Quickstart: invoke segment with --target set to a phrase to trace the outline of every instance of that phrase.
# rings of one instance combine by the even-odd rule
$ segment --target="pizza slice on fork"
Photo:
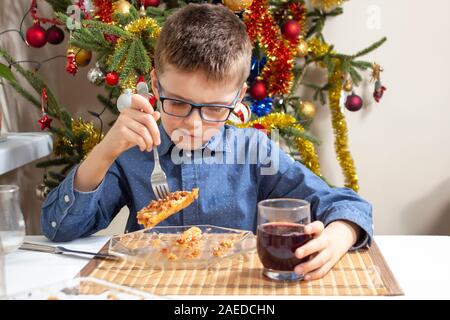
[[[195,188],[191,191],[179,191],[171,192],[166,198],[157,200],[152,200],[149,205],[141,209],[137,214],[138,223],[142,225],[147,229],[155,226],[172,215],[178,212],[187,207],[195,201],[198,197],[198,188]]]

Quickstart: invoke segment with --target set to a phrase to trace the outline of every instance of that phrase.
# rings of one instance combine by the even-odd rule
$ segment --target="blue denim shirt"
[[[239,129],[226,124],[203,148],[192,152],[185,152],[176,148],[161,125],[161,143],[158,147],[161,165],[167,175],[170,191],[199,189],[199,198],[193,204],[164,221],[159,225],[186,225],[207,224],[256,231],[258,201],[270,198],[295,198],[304,199],[310,202],[312,220],[320,220],[326,225],[336,220],[345,220],[353,222],[362,228],[363,234],[353,248],[363,247],[370,242],[373,232],[371,205],[348,188],[331,188],[321,179],[300,163],[294,160],[280,149],[277,144],[260,131],[253,129]],[[67,241],[81,237],[85,237],[107,227],[123,206],[127,205],[130,211],[125,232],[130,232],[143,228],[137,222],[136,213],[155,198],[150,183],[150,175],[154,166],[153,152],[141,152],[138,147],[133,147],[117,158],[98,187],[90,192],[80,192],[73,188],[74,176],[78,167],[74,167],[60,185],[49,193],[42,207],[41,221],[42,231],[52,241]]]

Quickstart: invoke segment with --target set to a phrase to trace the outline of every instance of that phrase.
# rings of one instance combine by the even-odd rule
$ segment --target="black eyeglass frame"
[[[223,122],[227,121],[231,113],[238,101],[239,97],[241,93],[241,89],[239,89],[234,99],[233,100],[232,104],[228,105],[218,104],[201,104],[195,103],[181,99],[171,98],[167,97],[163,95],[163,90],[159,80],[157,82],[159,94],[159,99],[161,103],[162,108],[165,113],[172,116],[180,118],[188,118],[194,109],[199,109],[199,113],[202,120],[208,122]],[[184,116],[176,115],[166,111],[164,107],[164,102],[165,100],[188,104],[192,107],[191,108],[188,113]],[[215,120],[205,119],[203,115],[203,109],[201,109],[205,107],[207,108],[212,107],[219,107],[228,109],[228,113],[227,117],[223,120]]]

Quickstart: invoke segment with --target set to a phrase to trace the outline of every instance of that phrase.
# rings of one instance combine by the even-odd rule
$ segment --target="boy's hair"
[[[154,57],[157,74],[162,74],[168,64],[183,72],[202,71],[206,77],[208,81],[219,82],[226,80],[236,81],[239,85],[243,84],[249,75],[252,50],[252,46],[247,34],[245,24],[231,11],[222,5],[204,4],[189,4],[178,10],[168,18],[161,32],[157,43]]]

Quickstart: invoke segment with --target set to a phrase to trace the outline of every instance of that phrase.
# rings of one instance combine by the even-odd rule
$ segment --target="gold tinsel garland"
[[[321,9],[327,11],[328,11],[342,5],[344,0],[312,0],[312,6],[315,8]]]
[[[303,132],[305,131],[303,127],[299,124],[297,122],[296,118],[291,115],[283,113],[272,113],[249,122],[241,124],[233,124],[239,128],[247,128],[252,127],[256,124],[263,126],[267,130],[267,134],[270,134],[271,130],[276,129],[282,129],[293,128]],[[316,174],[320,176],[320,166],[317,154],[314,146],[312,142],[298,137],[294,138],[294,142],[301,156],[303,163],[311,170]]]
[[[329,45],[326,43],[315,37],[307,41],[308,47],[308,52],[310,52],[313,58],[319,57],[325,55],[329,50]]]
[[[121,86],[122,90],[127,89],[132,89],[134,92],[134,90],[136,87],[138,76],[137,78],[136,74],[131,74],[122,82],[120,86]]]
[[[157,39],[159,35],[160,31],[160,28],[155,20],[151,18],[147,17],[143,18],[140,18],[129,23],[124,29],[129,32],[134,34],[135,35],[139,35],[144,31],[148,29],[150,29],[150,33],[149,37],[152,39]]]
[[[97,129],[94,126],[92,122],[88,122],[80,118],[77,120],[73,120],[71,130],[75,138],[79,137],[84,134],[86,135],[81,139],[83,155],[83,159],[85,159],[90,151],[100,142],[104,135]],[[54,152],[56,156],[61,156],[65,155],[67,148],[74,149],[75,145],[66,137],[60,137],[55,143],[54,148]]]
[[[345,179],[345,186],[350,188],[357,192],[359,189],[358,178],[352,157],[349,150],[348,141],[348,130],[344,115],[342,114],[340,106],[340,101],[343,85],[342,73],[340,69],[340,64],[337,59],[335,71],[329,75],[329,83],[330,87],[328,92],[329,96],[329,103],[332,120],[332,125],[335,136],[335,148],[337,156],[337,159],[342,169]]]

